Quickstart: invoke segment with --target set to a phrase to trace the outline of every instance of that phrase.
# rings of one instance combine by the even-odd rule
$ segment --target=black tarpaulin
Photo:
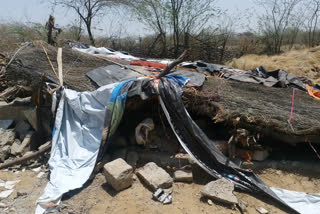
[[[181,145],[196,161],[198,165],[215,178],[220,178],[224,177],[234,183],[236,188],[250,193],[257,196],[262,196],[273,200],[288,210],[292,213],[299,213],[284,202],[279,198],[276,195],[269,187],[265,185],[261,179],[252,172],[240,168],[226,157],[205,134],[192,119],[185,108],[181,98],[183,91],[183,86],[173,79],[161,78],[158,85],[158,91],[154,79],[148,78],[144,78],[128,82],[121,87],[121,93],[117,94],[124,99],[123,107],[125,103],[124,95],[130,97],[139,95],[144,99],[152,95],[159,95],[161,105],[171,127],[178,139]],[[102,156],[106,152],[107,146],[108,145],[104,145]],[[235,179],[229,179],[231,175]],[[118,99],[117,96],[113,99]]]
[[[198,126],[192,119],[185,108],[182,101],[181,96],[183,92],[182,88],[176,83],[167,79],[162,78],[159,84],[159,89],[161,100],[163,104],[163,110],[165,111],[167,118],[180,142],[187,152],[194,157],[199,165],[215,178],[219,178],[224,177],[228,179],[228,174],[239,178],[237,179],[230,180],[235,184],[236,188],[255,194],[265,196],[276,201],[285,207],[293,213],[298,213],[279,198],[275,194],[269,187],[265,185],[261,179],[257,177],[254,173],[240,168],[221,153],[219,149],[215,145]]]

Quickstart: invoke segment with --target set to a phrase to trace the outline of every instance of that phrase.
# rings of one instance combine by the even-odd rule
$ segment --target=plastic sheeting
[[[191,118],[184,106],[181,97],[183,90],[176,82],[162,78],[159,84],[159,90],[161,99],[163,103],[162,106],[169,122],[183,148],[193,157],[196,159],[198,164],[211,175],[216,178],[224,177],[235,184],[236,188],[272,199],[285,207],[293,213],[297,213],[297,211],[290,207],[275,194],[269,187],[265,185],[261,179],[257,177],[254,173],[240,168],[226,157],[205,134]],[[235,179],[230,179],[229,177],[237,178]]]
[[[100,87],[107,85],[112,83],[125,81],[133,78],[140,77],[144,76],[140,74],[129,69],[124,69],[117,65],[108,65],[110,66],[100,67],[95,69],[87,73],[86,75]]]
[[[275,188],[271,188],[272,191],[280,198],[290,206],[301,213],[302,214],[318,214],[320,211],[320,194],[309,194],[301,192],[292,191],[281,189]]]
[[[85,49],[81,48],[73,47],[73,49],[84,53],[93,54],[97,54],[104,55],[110,58],[126,60],[132,61],[130,60],[138,60],[139,58],[126,54],[122,53],[118,51],[115,51],[111,49],[102,47],[98,48],[91,46],[90,47]]]
[[[95,69],[87,73],[86,75],[94,82],[100,87],[112,83],[125,81],[134,78],[138,77],[142,77],[145,75],[149,75],[154,74],[149,72],[147,68],[139,69],[140,73],[132,71],[131,69],[124,69],[117,65],[108,65],[110,66],[100,67]],[[189,83],[190,86],[201,86],[204,84],[205,80],[205,75],[201,73],[181,70],[176,70],[168,75],[167,77],[176,76],[180,76],[190,80]],[[133,69],[137,70],[136,66],[133,67]],[[159,72],[155,73],[157,75],[158,73]]]
[[[62,90],[61,97],[56,116],[55,127],[55,131],[52,143],[51,155],[49,161],[50,173],[50,180],[47,185],[42,196],[38,200],[38,206],[35,214],[39,214],[46,210],[48,202],[58,202],[63,194],[71,190],[79,188],[87,181],[94,168],[99,150],[102,136],[105,119],[106,109],[110,97],[113,90],[117,84],[112,84],[100,88],[93,92],[85,92],[81,93],[68,89]]]
[[[250,71],[235,72],[231,69],[232,70],[225,70],[221,73],[223,73],[223,78],[245,82],[260,84],[262,84],[269,87],[278,87],[282,88],[293,87],[302,90],[306,91],[305,83],[304,85],[303,81],[301,81],[305,79],[303,78],[288,74],[285,70],[279,70],[268,72],[262,65],[254,70]]]
[[[218,73],[225,69],[231,69],[233,68],[228,66],[215,64],[206,63],[202,61],[198,60],[200,61],[190,62],[186,62],[182,63],[182,67],[187,68],[194,69],[198,71],[209,75],[213,75],[216,73]]]
[[[183,85],[187,82],[179,77],[167,77],[157,81],[150,78],[140,78],[136,80],[130,80],[117,84],[108,85],[101,88],[94,92],[88,92],[80,93],[70,90],[63,90],[56,117],[56,131],[54,135],[50,159],[49,164],[51,173],[50,180],[43,195],[38,200],[39,206],[36,213],[39,214],[45,210],[41,205],[47,206],[47,202],[58,202],[63,194],[73,189],[80,188],[88,179],[93,170],[98,154],[100,145],[102,149],[98,157],[102,158],[107,149],[109,139],[115,131],[119,124],[123,114],[127,97],[139,95],[144,99],[152,95],[159,95],[161,99],[161,105],[172,128],[183,148],[193,157],[199,165],[215,178],[220,178],[224,177],[234,183],[237,188],[253,194],[262,196],[275,201],[286,208],[292,213],[298,213],[298,212],[279,197],[252,172],[240,168],[221,153],[215,145],[196,124],[189,115],[183,104],[181,96],[183,92]]]

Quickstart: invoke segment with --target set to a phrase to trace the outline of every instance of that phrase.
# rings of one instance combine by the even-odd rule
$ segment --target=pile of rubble
[[[9,159],[13,159],[14,158],[19,157],[30,154],[31,150],[32,141],[34,138],[34,134],[35,132],[32,127],[28,122],[24,121],[6,121],[6,127],[4,127],[0,128],[0,148],[1,146],[0,155],[0,160],[2,163]]]
[[[135,179],[139,178],[142,183],[146,186],[146,188],[153,192],[153,199],[167,205],[172,202],[173,182],[180,182],[193,183],[193,177],[192,170],[188,169],[178,169],[173,172],[173,177],[166,171],[153,162],[149,162],[139,169],[134,170],[135,165],[129,165],[126,161],[121,158],[119,158],[104,165],[103,170],[107,183],[112,186],[114,190],[121,191],[130,187]],[[208,199],[208,204],[212,203],[211,200],[228,205],[234,206],[238,204],[238,200],[234,194],[233,196],[234,184],[226,179],[222,178],[215,181],[210,182],[206,185],[205,185],[201,191],[202,196]],[[126,158],[130,160],[130,157]]]
[[[268,137],[276,133],[284,133],[291,136],[299,131],[294,137],[297,143],[301,143],[304,136],[308,134],[317,135],[311,139],[317,141],[319,134],[319,121],[313,122],[315,129],[310,130],[309,125],[320,112],[305,113],[305,108],[314,109],[319,104],[304,92],[293,92],[296,97],[309,103],[308,107],[296,104],[294,111],[296,115],[304,115],[306,122],[302,123],[295,117],[287,125],[288,112],[293,113],[293,102],[289,99],[278,99],[278,95],[287,98],[291,96],[291,89],[270,88],[252,84],[210,77],[203,71],[202,91],[199,87],[186,88],[186,84],[192,78],[197,78],[201,66],[192,69],[190,78],[182,76],[168,76],[161,78],[162,71],[157,77],[151,78],[145,75],[150,74],[150,69],[131,67],[133,72],[139,71],[142,78],[127,79],[128,67],[124,70],[122,65],[117,64],[124,74],[125,79],[118,80],[119,72],[108,67],[95,74],[101,79],[100,72],[113,81],[92,92],[78,92],[70,89],[93,90],[99,85],[85,76],[90,68],[99,66],[94,62],[77,72],[65,71],[65,76],[56,73],[50,60],[52,71],[47,75],[34,70],[32,66],[37,63],[31,53],[35,53],[43,59],[38,69],[45,70],[43,62],[55,55],[55,48],[48,46],[49,55],[43,45],[39,42],[19,57],[32,64],[26,66],[18,60],[14,61],[11,66],[0,61],[1,70],[0,77],[0,162],[0,169],[12,165],[29,164],[29,160],[49,150],[52,139],[53,151],[49,163],[52,176],[44,193],[37,202],[39,213],[58,208],[60,202],[55,199],[72,190],[81,188],[91,174],[97,173],[103,170],[107,183],[116,191],[121,191],[130,187],[138,178],[153,194],[153,199],[164,204],[170,204],[173,199],[173,182],[193,183],[194,179],[194,169],[201,167],[210,177],[210,181],[199,191],[208,204],[221,203],[239,208],[243,212],[247,203],[239,201],[233,193],[235,188],[268,197],[294,211],[295,210],[283,201],[251,171],[242,169],[234,159],[244,156],[238,152],[250,153],[248,160],[266,160],[269,150],[259,146],[261,133]],[[208,137],[201,127],[191,118],[185,107],[193,114],[211,119],[226,130],[221,149],[217,142],[211,141],[216,137]],[[65,67],[74,67],[74,63],[81,58],[82,63],[86,64],[92,57],[101,66],[107,66],[110,61],[67,49],[65,57],[75,60]],[[270,100],[263,98],[266,105],[256,103],[267,91],[271,96]],[[174,143],[164,143],[160,140],[164,135]],[[189,64],[181,70],[183,75],[191,68]],[[133,109],[140,101],[145,108]],[[170,64],[164,70],[170,72],[174,65]],[[12,183],[5,181],[3,186],[12,187]],[[263,120],[262,111],[271,120]],[[4,197],[11,194],[8,190],[3,190]],[[162,127],[164,131],[156,130],[151,133],[155,127]],[[264,213],[268,212],[260,207],[257,212]],[[278,135],[273,138],[285,142]],[[119,133],[129,129],[131,133]],[[44,173],[39,171],[38,177],[42,177]],[[139,125],[142,118],[153,118],[142,121]],[[153,124],[152,119],[157,119],[157,123]]]

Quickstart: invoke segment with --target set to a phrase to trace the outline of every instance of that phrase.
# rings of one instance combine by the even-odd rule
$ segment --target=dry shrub
[[[268,56],[266,55],[256,55],[254,54],[246,55],[238,59],[233,60],[227,64],[233,67],[244,70],[250,70],[260,66],[263,66],[269,71],[280,69],[285,69],[288,73],[299,76],[304,76],[311,79],[317,83],[320,83],[320,46],[311,49],[295,50],[289,51],[279,55]]]

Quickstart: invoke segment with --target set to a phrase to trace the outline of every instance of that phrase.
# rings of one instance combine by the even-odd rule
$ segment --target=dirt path
[[[209,205],[206,199],[201,198],[200,191],[203,185],[192,183],[194,184],[175,183],[173,187],[173,203],[169,205],[163,205],[151,199],[152,193],[144,187],[137,178],[132,187],[118,193],[113,190],[105,181],[103,174],[99,173],[92,182],[80,191],[75,191],[64,196],[61,212],[65,214],[78,213],[98,214],[103,213],[113,214],[124,213],[140,214],[141,213],[159,213],[182,214],[205,213],[216,213],[235,214],[240,212],[222,204],[213,203],[213,205]],[[5,180],[22,180],[16,186],[14,192],[6,199],[0,201],[6,204],[9,208],[0,208],[0,213],[34,213],[36,199],[40,196],[47,182],[47,173],[41,178],[36,177],[39,172],[34,172],[30,170],[26,170],[17,174],[9,171],[0,171],[0,179]],[[307,176],[282,171],[273,169],[266,169],[257,173],[267,185],[280,188],[311,193],[320,193],[320,180],[319,176],[314,178]],[[247,194],[235,192],[235,195],[240,199],[248,203],[248,213],[258,213],[255,208],[260,206],[271,211],[268,213],[286,213],[278,208]]]

